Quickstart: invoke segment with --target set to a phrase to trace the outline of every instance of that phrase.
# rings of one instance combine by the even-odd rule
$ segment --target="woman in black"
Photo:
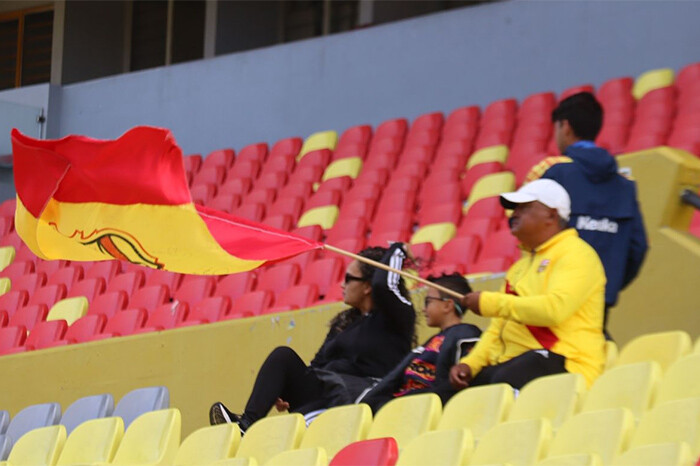
[[[339,313],[330,323],[330,330],[324,342],[309,366],[290,347],[277,347],[267,358],[261,367],[243,414],[234,414],[218,401],[210,408],[210,422],[214,424],[236,422],[243,432],[255,421],[265,416],[273,406],[291,411],[304,413],[319,409],[350,403],[377,379],[383,377],[410,351],[415,328],[415,312],[402,279],[398,274],[378,269],[357,260],[348,265],[342,286],[344,302],[353,307]],[[406,256],[402,243],[395,243],[389,248],[367,248],[359,255],[400,269]]]

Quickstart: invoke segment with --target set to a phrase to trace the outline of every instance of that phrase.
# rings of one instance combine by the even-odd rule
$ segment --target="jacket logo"
[[[543,272],[547,266],[550,262],[550,260],[548,259],[543,259],[539,265],[537,271],[539,273]]]
[[[607,218],[603,218],[598,220],[593,219],[589,216],[582,216],[577,219],[576,230],[597,231],[615,234],[618,232],[618,223]]]

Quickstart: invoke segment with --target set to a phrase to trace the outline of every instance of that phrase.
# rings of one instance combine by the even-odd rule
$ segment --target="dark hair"
[[[333,331],[338,332],[342,331],[355,321],[362,317],[361,312],[353,307],[340,312],[330,321],[329,325]],[[386,253],[388,249],[383,247],[369,247],[359,252],[358,255],[375,261],[380,262]],[[370,283],[376,270],[376,268],[371,265],[358,261],[361,277],[365,281]],[[406,287],[404,279],[400,277],[398,285],[399,291],[401,295],[410,300],[410,296]]]
[[[576,137],[583,140],[594,140],[602,128],[603,110],[600,104],[590,92],[582,92],[573,95],[561,101],[557,107],[552,112],[552,123],[567,120]]]
[[[464,295],[473,291],[472,290],[467,280],[461,275],[457,273],[447,275],[443,275],[438,277],[432,276],[428,277],[428,281],[457,292]],[[444,299],[449,299],[453,301],[455,305],[455,311],[460,318],[464,314],[464,310],[461,305],[458,299],[439,290],[440,297]]]

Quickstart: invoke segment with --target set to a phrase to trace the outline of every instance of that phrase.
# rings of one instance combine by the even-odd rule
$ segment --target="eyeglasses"
[[[361,277],[357,277],[346,273],[344,279],[344,283],[346,284],[351,282],[352,281],[362,281],[360,282],[366,281],[365,279]]]
[[[431,300],[445,301],[449,301],[449,299],[443,298],[434,297],[426,296],[424,299],[424,307],[428,307],[430,303]]]

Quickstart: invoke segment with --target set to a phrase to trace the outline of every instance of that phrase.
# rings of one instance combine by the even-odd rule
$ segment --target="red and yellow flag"
[[[190,274],[227,274],[251,270],[269,261],[278,260],[324,246],[318,242],[194,204],[187,184],[182,153],[169,130],[151,127],[135,127],[114,141],[96,140],[81,136],[69,136],[59,140],[38,140],[25,136],[15,129],[12,133],[15,184],[17,193],[16,230],[28,247],[40,258],[88,261],[119,259],[149,267]]]

